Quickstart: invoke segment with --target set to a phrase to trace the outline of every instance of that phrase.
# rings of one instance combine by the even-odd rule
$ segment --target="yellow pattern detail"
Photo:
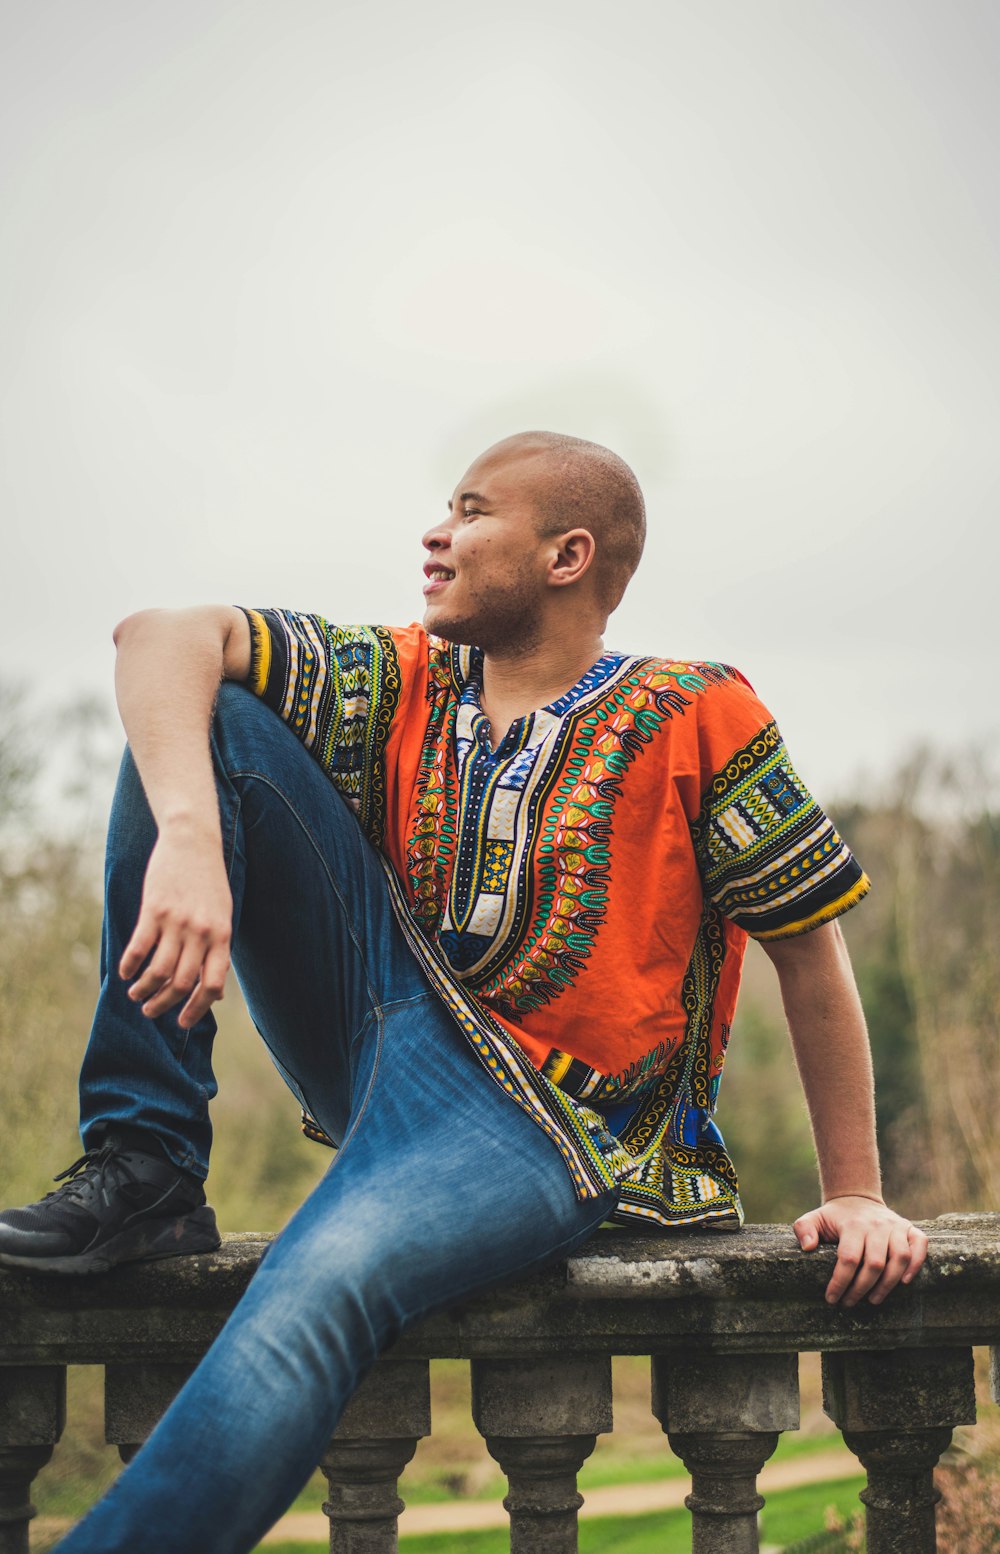
[[[260,612],[251,609],[246,612],[251,626],[251,672],[249,678],[250,689],[258,696],[263,695],[267,685],[271,661],[271,637],[266,623]]]
[[[572,1056],[567,1053],[562,1053],[551,1067],[547,1066],[545,1071],[547,1076],[553,1083],[558,1084],[567,1073],[573,1061]]]
[[[780,928],[754,933],[754,938],[759,941],[776,940],[797,936],[836,918],[853,906],[867,894],[871,887],[870,879],[863,873],[857,883],[842,896],[808,917],[792,924],[787,924]]]

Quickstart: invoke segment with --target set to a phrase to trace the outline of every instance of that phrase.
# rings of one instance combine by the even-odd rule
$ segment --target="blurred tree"
[[[879,1147],[885,1161],[892,1155],[893,1141],[903,1127],[919,1127],[922,1108],[922,1078],[912,987],[905,967],[901,925],[898,846],[900,833],[898,808],[894,803],[871,811],[855,803],[838,808],[837,824],[873,880],[873,890],[857,912],[848,914],[843,923],[868,1023],[875,1072]]]
[[[22,687],[0,681],[0,837],[9,840],[15,825],[24,820],[30,808],[32,793],[40,765],[40,755],[31,735],[24,709],[26,697]]]
[[[954,1209],[995,1209],[1000,1193],[1000,966],[996,948],[1000,929],[1000,785],[995,767],[981,751],[950,758],[922,749],[898,770],[881,805],[853,809],[850,833],[876,882],[878,906],[862,925],[847,925],[863,979],[873,991],[872,1037],[888,1100],[883,1113],[887,1182],[910,1212],[926,1215]]]
[[[738,1009],[720,1099],[719,1122],[738,1172],[745,1212],[750,1221],[767,1223],[790,1222],[817,1203],[817,1170],[809,1122],[779,1001],[766,1001],[750,982]],[[768,966],[764,976],[774,977]]]

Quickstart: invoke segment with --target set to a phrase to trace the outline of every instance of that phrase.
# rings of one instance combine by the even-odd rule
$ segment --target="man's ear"
[[[589,530],[578,528],[553,537],[554,551],[549,563],[547,579],[552,586],[564,586],[578,582],[592,566],[596,555],[596,541]]]

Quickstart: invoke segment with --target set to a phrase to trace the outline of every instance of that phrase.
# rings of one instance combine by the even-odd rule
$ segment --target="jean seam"
[[[413,1004],[436,1000],[437,996],[432,989],[428,988],[427,990],[409,997],[400,999],[393,999],[383,1002],[374,1001],[370,1013],[375,1012],[382,1014],[404,1008]],[[364,1029],[370,1016],[367,1016],[358,1033],[359,1035]]]
[[[231,782],[241,778],[260,781],[282,800],[297,822],[310,844],[315,854],[344,915],[348,935],[353,943],[364,972],[364,978],[370,1002],[374,1005],[378,1003],[372,983],[365,953],[352,925],[345,898],[336,883],[317,840],[290,796],[268,775],[251,770],[240,770],[227,773]]]
[[[380,1008],[376,1005],[363,1023],[358,1034],[363,1032],[370,1019],[374,1017],[377,1023],[377,1030],[375,1054],[372,1070],[359,1110],[351,1122],[338,1149],[339,1158],[360,1124],[368,1108],[375,1082],[380,1069],[384,1038],[384,1024]]]
[[[406,999],[391,1001],[383,1005],[377,1003],[373,1005],[362,1024],[352,1039],[351,1045],[361,1037],[372,1019],[376,1020],[378,1027],[376,1051],[372,1072],[360,1109],[351,1124],[339,1148],[338,1154],[342,1152],[359,1125],[367,1109],[377,1075],[379,1070],[384,1042],[384,1013],[402,1008],[415,1003],[434,1000],[436,996],[431,988],[428,991]]]
[[[339,1152],[344,1148],[357,1129],[367,1109],[380,1066],[384,1039],[383,1011],[434,998],[433,990],[429,988],[408,998],[380,1002],[372,983],[365,953],[351,922],[345,898],[328,866],[321,847],[293,799],[267,774],[251,769],[240,768],[226,773],[231,784],[241,779],[259,781],[280,798],[296,821],[309,842],[344,916],[347,932],[358,956],[363,971],[370,1009],[354,1040],[364,1031],[373,1017],[377,1023],[376,1051],[371,1074],[359,1109],[341,1142]],[[236,796],[236,810],[233,816],[231,831],[232,851],[230,859],[230,876],[235,854],[235,831],[243,805],[240,790],[234,789]],[[295,1073],[293,1077],[302,1094],[307,1096],[307,1088]],[[265,1036],[261,1032],[266,1048],[274,1054]]]
[[[307,1093],[298,1073],[292,1070],[285,1060],[277,1053],[264,1032],[260,1027],[255,1025],[256,1030],[279,1074],[285,1083],[287,1088],[291,1089],[284,1077],[286,1072],[294,1082],[296,1089],[291,1092],[303,1110],[309,1111],[312,1115],[312,1110]]]

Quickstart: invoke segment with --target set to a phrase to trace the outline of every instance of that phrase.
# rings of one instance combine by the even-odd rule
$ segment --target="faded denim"
[[[555,1146],[491,1079],[427,982],[395,922],[380,863],[349,809],[286,725],[242,686],[223,685],[213,725],[212,744],[234,908],[233,961],[252,1016],[290,1088],[340,1147],[327,1174],[271,1247],[229,1323],[141,1451],[97,1507],[58,1546],[59,1554],[135,1554],[155,1526],[158,1554],[244,1554],[286,1509],[311,1473],[347,1401],[378,1355],[420,1318],[574,1249],[609,1215],[615,1195],[580,1203]],[[101,997],[81,1079],[82,1132],[89,1145],[114,1123],[153,1129],[178,1165],[206,1174],[211,1140],[208,1105],[216,1090],[211,1064],[212,1016],[182,1033],[173,1012],[152,1023],[129,1001],[114,971],[137,914],[141,881],[156,831],[131,759],[126,755],[110,823]]]

